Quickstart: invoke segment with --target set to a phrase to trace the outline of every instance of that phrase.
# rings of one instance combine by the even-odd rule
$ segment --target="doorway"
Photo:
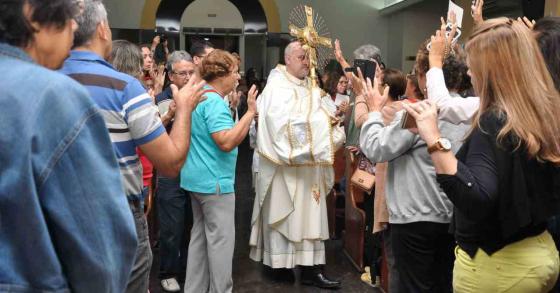
[[[190,51],[192,44],[196,42],[207,41],[213,44],[216,49],[221,49],[230,52],[235,52],[239,54],[239,43],[240,36],[236,35],[230,35],[208,34],[194,34],[186,33],[184,40],[184,47],[186,51]]]

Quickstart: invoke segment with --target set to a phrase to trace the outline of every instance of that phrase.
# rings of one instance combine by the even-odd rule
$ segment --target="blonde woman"
[[[431,101],[405,105],[406,110],[416,119],[420,135],[426,142],[436,170],[438,182],[454,205],[454,216],[453,227],[457,243],[453,282],[454,292],[549,292],[557,280],[560,263],[557,249],[546,227],[547,220],[560,211],[560,172],[558,167],[560,162],[560,99],[531,31],[524,24],[505,18],[488,20],[477,26],[466,47],[468,64],[475,92],[480,98],[480,108],[473,122],[473,129],[456,157],[450,152],[445,138],[441,137],[437,124],[437,106]],[[442,32],[438,31],[431,39],[435,41],[442,38]]]

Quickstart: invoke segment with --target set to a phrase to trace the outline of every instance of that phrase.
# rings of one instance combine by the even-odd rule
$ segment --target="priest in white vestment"
[[[257,149],[259,156],[259,168],[255,187],[256,195],[253,212],[250,244],[251,248],[250,257],[256,261],[261,261],[272,268],[292,268],[302,265],[302,283],[324,288],[336,288],[340,286],[340,282],[329,280],[324,276],[320,265],[325,264],[325,250],[324,241],[329,238],[326,198],[334,183],[333,161],[335,152],[344,143],[344,134],[323,100],[319,88],[312,88],[309,73],[309,58],[299,42],[295,41],[289,44],[285,52],[286,66],[279,65],[271,71],[267,84],[257,101],[257,110],[259,114],[257,126]]]

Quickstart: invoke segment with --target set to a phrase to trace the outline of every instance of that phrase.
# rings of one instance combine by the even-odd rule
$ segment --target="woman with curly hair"
[[[254,85],[248,93],[248,111],[235,125],[228,105],[223,97],[232,91],[240,78],[237,59],[228,52],[216,49],[206,56],[200,66],[200,76],[208,83],[203,94],[204,101],[200,103],[192,114],[191,144],[187,160],[181,171],[181,187],[191,193],[193,220],[188,255],[185,292],[231,292],[233,286],[232,275],[232,262],[235,240],[235,198],[234,189],[237,146],[243,141],[256,114],[256,98],[257,92]]]

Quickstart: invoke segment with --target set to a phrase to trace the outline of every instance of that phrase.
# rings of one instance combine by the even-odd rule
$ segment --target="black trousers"
[[[394,255],[395,262],[395,266],[399,276],[399,293],[404,292],[428,292],[432,293],[443,292],[452,292],[452,275],[454,259],[454,250],[455,242],[453,236],[448,232],[449,224],[444,224],[432,222],[416,222],[404,224],[390,224],[391,234],[390,232],[392,250]]]
[[[365,228],[364,247],[365,245],[364,254],[364,261],[370,268],[370,276],[372,281],[375,281],[375,277],[381,275],[380,266],[382,238],[380,233],[373,234],[374,214],[374,209],[375,189],[369,194],[364,192],[364,196],[363,209],[365,213],[365,222],[366,226]]]
[[[180,281],[184,279],[187,259],[187,251],[188,243],[187,239],[189,234],[186,227],[192,225],[192,212],[190,196],[186,191],[180,188],[180,178],[168,178],[159,176],[158,181],[157,197],[159,222],[160,227],[159,240],[160,267],[159,278],[164,279],[175,277]]]

